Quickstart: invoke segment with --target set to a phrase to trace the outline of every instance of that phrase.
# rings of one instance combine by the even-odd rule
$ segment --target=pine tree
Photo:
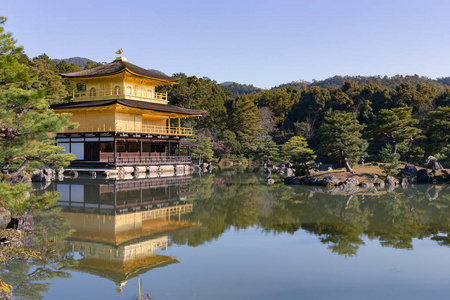
[[[196,148],[192,150],[192,158],[198,160],[200,165],[204,161],[208,162],[212,160],[214,152],[212,148],[213,148],[213,143],[209,137],[202,137],[191,141],[195,143],[198,145],[197,146]]]
[[[259,113],[257,107],[250,96],[246,95],[235,97],[234,101],[229,126],[236,135],[238,141],[245,152],[252,152],[256,150],[255,139],[256,141],[255,133],[262,129],[261,128],[258,123],[260,122]]]
[[[386,109],[381,109],[373,125],[370,130],[372,136],[379,136],[387,141],[391,146],[391,153],[393,154],[397,153],[398,144],[405,142],[409,142],[410,147],[416,137],[420,134],[421,130],[413,126],[420,122],[416,119],[412,118],[412,107],[398,107],[400,108]]]
[[[450,107],[440,107],[436,110],[430,112],[430,116],[428,120],[430,138],[434,155],[441,156],[446,163],[450,163]]]
[[[2,25],[6,22],[6,18],[0,16],[0,165],[3,171],[13,171],[12,177],[17,176],[28,167],[50,166],[59,167],[67,166],[75,157],[71,154],[57,154],[64,151],[63,147],[56,147],[55,140],[56,132],[59,132],[72,125],[69,120],[69,114],[56,114],[51,110],[42,90],[32,89],[33,77],[29,75],[27,66],[18,62],[18,58],[23,54],[23,48],[14,46],[16,42],[12,37],[11,33],[5,33]],[[32,206],[31,198],[25,193],[13,193],[14,190],[31,190],[31,185],[15,186],[13,190],[8,187],[8,183],[1,183],[0,190],[1,197],[11,209],[21,207],[20,211]],[[44,196],[39,198],[45,202]]]
[[[320,130],[322,138],[322,145],[324,154],[336,156],[340,159],[341,164],[345,167],[348,172],[353,172],[351,167],[349,161],[355,161],[363,154],[367,147],[367,144],[365,140],[361,138],[364,125],[362,125],[357,121],[355,113],[337,113],[333,115],[325,118],[325,123],[321,126]]]
[[[295,164],[302,165],[307,174],[310,175],[308,163],[312,161],[316,158],[313,151],[308,146],[308,144],[305,138],[299,136],[295,136],[290,138],[286,143],[282,145],[282,152],[284,159]]]

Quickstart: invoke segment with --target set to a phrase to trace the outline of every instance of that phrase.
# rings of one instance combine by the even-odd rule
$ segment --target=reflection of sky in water
[[[403,250],[381,247],[377,241],[364,240],[366,246],[360,248],[356,257],[349,258],[331,253],[315,236],[300,230],[293,234],[281,234],[274,236],[252,228],[245,230],[230,230],[224,233],[219,240],[196,247],[178,246],[174,245],[159,254],[178,256],[181,263],[153,270],[142,276],[144,292],[150,292],[155,299],[381,299],[447,299],[450,288],[447,281],[450,277],[450,262],[447,247],[437,247],[435,241],[414,239],[414,251]],[[122,296],[115,291],[116,286],[113,282],[87,274],[72,272],[72,280],[55,280],[46,299],[130,299],[136,295],[138,289],[136,278],[131,279],[124,288]],[[81,287],[66,292],[69,281],[71,287]]]
[[[75,251],[84,247],[88,258],[101,257],[102,263],[130,261],[127,249],[147,249],[150,242],[160,238],[169,247],[155,247],[156,258],[172,257],[180,262],[142,270],[143,292],[150,292],[155,299],[428,299],[448,299],[450,270],[449,248],[430,238],[442,237],[445,243],[449,231],[450,211],[449,186],[420,185],[406,190],[399,188],[390,194],[381,189],[377,194],[353,195],[328,195],[329,191],[317,187],[276,185],[272,186],[263,185],[259,175],[248,173],[237,174],[224,172],[187,180],[181,185],[174,184],[173,179],[163,179],[162,184],[157,184],[153,181],[131,181],[100,185],[90,182],[83,185],[78,181],[61,183],[57,189],[62,195],[63,215],[80,229],[68,241]],[[67,280],[54,279],[45,299],[135,299],[138,292],[137,273],[130,273],[123,282],[123,295],[117,294],[118,285],[112,280],[85,273],[86,269],[78,270],[82,272],[70,271],[72,278]],[[150,256],[141,253],[136,259],[143,261]],[[111,256],[115,249],[123,252],[115,258]],[[87,249],[91,246],[96,249],[90,257]],[[163,217],[152,217],[159,210]],[[163,215],[171,210],[171,218]],[[85,267],[92,261],[84,259]],[[187,241],[197,247],[186,246]],[[175,211],[183,207],[183,213]],[[82,261],[78,253],[75,258]]]

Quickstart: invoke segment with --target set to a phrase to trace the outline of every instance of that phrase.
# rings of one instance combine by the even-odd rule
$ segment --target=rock
[[[32,215],[23,215],[15,218],[11,218],[11,219],[6,228],[8,229],[12,229],[24,231],[29,231],[34,230],[34,219]]]
[[[374,187],[373,187],[369,189],[370,192],[374,194],[377,194],[378,192],[378,190]]]
[[[378,182],[374,183],[374,186],[379,187],[384,187],[385,185],[385,183],[383,182]]]
[[[267,184],[270,185],[274,184],[275,182],[275,180],[270,178],[270,179],[267,180]]]
[[[333,176],[327,176],[323,178],[323,184],[328,186],[329,185],[338,185],[339,183],[339,179],[337,177]]]
[[[285,175],[291,177],[289,176],[293,176],[295,173],[293,169],[291,168],[286,168],[285,171]]]
[[[4,208],[0,208],[0,229],[1,229],[5,228],[10,221],[11,219],[11,213],[7,210]]]
[[[316,178],[308,178],[307,181],[308,184],[315,185],[322,185],[323,183],[324,182],[320,179]]]
[[[433,162],[439,161],[438,160],[436,157],[432,156],[428,156],[428,157],[425,161],[425,162],[427,165]]]
[[[379,163],[377,162],[375,162],[370,165],[374,166],[379,166]]]
[[[319,170],[322,171],[329,171],[333,170],[333,166],[330,164],[322,164],[324,165],[320,165]]]
[[[46,169],[42,170],[37,170],[32,173],[31,178],[32,182],[45,182],[52,181],[53,177],[49,172],[45,171]]]
[[[427,199],[430,201],[435,200],[439,197],[439,193],[441,190],[435,186],[431,186],[433,187],[428,188],[426,194]]]
[[[63,181],[64,179],[64,169],[62,168],[56,171],[56,177],[58,180],[59,181]]]
[[[450,173],[446,170],[442,170],[443,178],[445,180],[450,181]]]
[[[372,183],[376,183],[375,182],[378,178],[379,177],[375,174],[374,174],[369,177],[369,181]]]
[[[348,178],[344,181],[343,185],[348,186],[357,186],[359,185],[359,181],[357,179],[353,178]]]
[[[363,182],[358,185],[362,188],[373,188],[374,186],[375,185],[371,182]]]
[[[408,179],[404,178],[402,178],[400,184],[403,186],[407,186],[409,184]]]
[[[442,167],[438,161],[435,161],[431,162],[427,165],[428,167],[429,168],[433,170],[441,170],[442,168]]]
[[[55,176],[55,170],[54,170],[50,168],[44,168],[43,171],[44,174],[49,176],[53,176],[51,177]]]
[[[226,166],[233,166],[234,162],[233,164],[233,161],[227,160],[225,163]]]
[[[292,184],[292,180],[293,181],[295,177],[293,176],[289,177],[285,177],[284,179],[284,183],[287,184]]]
[[[385,180],[385,184],[387,185],[391,185],[394,186],[399,184],[399,181],[395,179],[395,178],[391,176],[387,176]]]
[[[359,181],[357,179],[353,178],[347,178],[339,187],[346,192],[350,194],[357,192],[359,190],[358,185],[359,185]]]
[[[388,193],[393,192],[395,188],[395,185],[386,185],[385,188]]]
[[[425,169],[422,169],[417,172],[417,182],[432,182],[433,180],[433,175],[429,170]]]
[[[404,168],[404,171],[408,173],[418,174],[417,173],[417,169],[414,165],[410,164],[406,164]]]
[[[6,181],[10,183],[31,183],[32,181],[32,179],[27,176],[19,174],[15,176],[7,178]]]

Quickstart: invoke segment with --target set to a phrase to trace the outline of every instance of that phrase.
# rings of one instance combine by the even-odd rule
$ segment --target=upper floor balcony
[[[134,90],[130,88],[123,89],[117,85],[114,89],[102,89],[90,88],[89,90],[81,91],[73,91],[72,101],[85,101],[106,100],[115,99],[119,98],[124,99],[146,101],[155,103],[168,104],[167,93],[158,93],[151,90]]]
[[[190,136],[194,133],[192,128],[176,127],[161,126],[151,125],[142,125],[138,126],[133,124],[124,124],[116,123],[115,126],[100,125],[96,126],[92,125],[81,125],[77,128],[72,130],[67,130],[63,132],[68,133],[77,133],[110,132],[137,133],[140,134],[165,135],[174,136]]]

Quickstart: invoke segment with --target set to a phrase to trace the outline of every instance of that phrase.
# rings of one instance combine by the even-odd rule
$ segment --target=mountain
[[[56,65],[57,64],[62,61],[64,60],[67,64],[72,64],[72,63],[84,69],[88,61],[92,61],[95,65],[96,64],[98,63],[94,61],[87,58],[79,57],[70,57],[72,58],[57,59],[53,59]]]
[[[227,82],[220,83],[220,86],[224,89],[229,89],[231,92],[233,96],[245,94],[252,94],[259,93],[263,90],[261,89],[252,85],[242,84],[241,84],[234,82],[229,81]]]

